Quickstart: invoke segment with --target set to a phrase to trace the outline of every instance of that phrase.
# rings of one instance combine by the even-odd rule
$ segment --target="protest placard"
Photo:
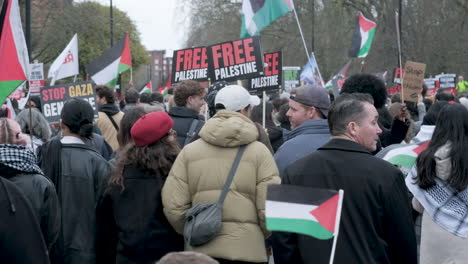
[[[281,86],[282,80],[282,55],[281,51],[276,51],[278,52],[266,53],[264,55],[264,63],[265,61],[264,75],[259,77],[255,77],[249,80],[248,85],[249,92],[252,94],[261,94],[264,90],[268,93],[273,93],[278,92]]]
[[[404,72],[404,69],[402,72],[401,68],[395,68],[394,75],[393,83],[397,84],[401,84],[401,78]]]
[[[291,89],[300,86],[300,75],[301,67],[297,66],[287,66],[282,68],[283,72],[283,85],[282,87],[284,92],[290,92]]]
[[[208,81],[208,66],[207,47],[194,47],[196,48],[191,48],[179,50],[174,51],[173,55],[172,72],[171,77],[172,75],[171,83],[177,83],[185,80]]]
[[[426,68],[426,64],[409,61],[407,61],[404,69],[403,84],[402,89],[404,101],[418,102],[418,96],[421,92],[423,83],[425,70]]]
[[[40,93],[40,88],[44,86],[45,84],[44,74],[43,69],[43,63],[34,63],[29,65],[30,74],[29,79],[29,91],[32,95],[36,95]]]
[[[84,81],[86,82],[81,82],[66,84],[59,85],[47,87],[42,87],[40,90],[40,96],[42,108],[42,111],[46,119],[50,124],[54,124],[59,122],[60,120],[61,111],[65,102],[72,98],[76,98],[83,99],[89,102],[93,109],[95,113],[95,119],[98,115],[96,104],[96,91],[94,83],[91,81]]]
[[[211,81],[214,82],[222,80],[231,81],[247,79],[263,75],[263,53],[260,44],[260,37],[253,37],[234,41],[230,41],[210,46],[207,49],[209,69],[208,71],[208,75]]]

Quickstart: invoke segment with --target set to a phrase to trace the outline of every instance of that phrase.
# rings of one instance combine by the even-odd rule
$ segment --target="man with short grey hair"
[[[413,224],[410,204],[403,176],[399,170],[389,163],[373,156],[371,152],[375,151],[381,130],[378,124],[378,113],[369,94],[341,94],[333,103],[328,114],[328,120],[332,139],[313,153],[287,167],[282,179],[282,184],[287,184],[325,189],[344,190],[339,233],[336,246],[335,263],[417,263],[415,234]],[[276,264],[291,263],[328,263],[330,258],[333,240],[320,240],[313,237],[291,233],[276,232],[273,236],[273,251]]]

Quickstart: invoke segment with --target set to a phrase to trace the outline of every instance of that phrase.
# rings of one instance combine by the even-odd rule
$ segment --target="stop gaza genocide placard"
[[[212,82],[223,80],[230,81],[253,78],[263,74],[263,58],[259,37],[253,37],[234,41],[230,41],[209,46],[207,49],[209,69],[208,70],[208,76]]]
[[[279,92],[280,87],[282,83],[282,54],[280,50],[276,52],[266,53],[264,55],[264,61],[266,66],[264,69],[264,75],[250,79],[248,84],[249,92],[252,94],[260,94],[264,91],[269,93],[274,92]]]
[[[76,98],[83,99],[89,102],[93,109],[95,114],[95,118],[99,117],[96,105],[96,91],[94,83],[91,81],[84,81],[86,82],[81,82],[66,84],[59,85],[47,87],[42,87],[40,90],[40,98],[42,106],[42,111],[47,121],[51,124],[59,123],[62,109],[66,101],[72,98]]]
[[[174,51],[173,55],[172,72],[171,77],[172,75],[171,81],[173,84],[181,81],[188,80],[204,81],[208,80],[208,66],[207,47],[197,47],[195,48],[191,48],[180,50]]]

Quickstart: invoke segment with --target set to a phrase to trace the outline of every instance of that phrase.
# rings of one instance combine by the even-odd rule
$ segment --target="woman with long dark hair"
[[[406,180],[406,184],[414,196],[413,201],[413,207],[418,211],[423,213],[420,252],[421,263],[464,263],[468,258],[468,239],[468,182],[468,156],[465,152],[468,148],[468,110],[460,104],[447,104],[440,112],[436,122],[434,133],[428,146],[417,158],[417,165],[411,171]]]
[[[161,190],[167,176],[180,150],[176,140],[176,136],[172,131],[173,122],[167,113],[160,111],[143,115],[133,126],[130,131],[133,141],[129,142],[121,151],[117,159],[115,168],[106,191],[97,208],[98,229],[97,256],[97,263],[154,263],[167,253],[183,250],[183,237],[177,234],[169,224],[163,212],[161,197]]]

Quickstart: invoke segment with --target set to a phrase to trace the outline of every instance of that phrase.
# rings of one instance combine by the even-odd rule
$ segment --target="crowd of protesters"
[[[318,85],[308,84],[293,89],[288,93],[267,97],[264,108],[259,98],[240,85],[218,82],[206,88],[197,81],[182,81],[174,87],[172,95],[164,96],[157,92],[141,94],[130,88],[121,102],[117,101],[111,88],[104,86],[96,87],[98,114],[97,120],[90,104],[82,99],[71,99],[64,104],[59,125],[50,126],[42,114],[39,97],[31,97],[25,109],[17,113],[15,120],[0,117],[0,263],[59,263],[74,264],[115,263],[265,263],[328,263],[333,240],[324,241],[300,234],[268,231],[265,222],[265,206],[267,187],[272,184],[287,184],[335,190],[343,189],[345,193],[334,263],[465,263],[467,258],[468,214],[468,156],[464,152],[468,147],[468,99],[465,95],[467,84],[462,77],[455,93],[441,88],[433,98],[428,98],[424,86],[417,103],[402,102],[399,94],[389,96],[382,80],[371,74],[357,74],[349,77],[336,97]],[[192,244],[184,231],[195,205],[215,203],[223,196],[221,226],[219,232],[202,244]],[[380,158],[378,153],[401,144],[418,144],[427,143],[409,172]],[[233,179],[226,192],[225,181]]]

